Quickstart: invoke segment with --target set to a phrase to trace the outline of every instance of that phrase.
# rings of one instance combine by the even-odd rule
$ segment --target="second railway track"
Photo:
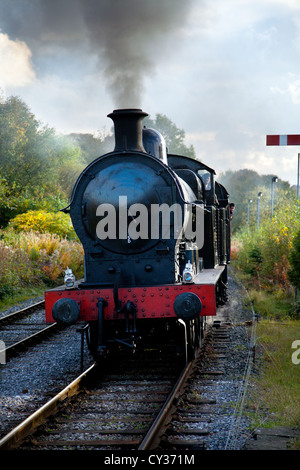
[[[0,352],[5,358],[6,361],[19,351],[29,345],[39,341],[43,338],[58,330],[57,324],[53,324],[47,325],[45,322],[44,301],[39,301],[0,317],[0,335],[1,343]]]

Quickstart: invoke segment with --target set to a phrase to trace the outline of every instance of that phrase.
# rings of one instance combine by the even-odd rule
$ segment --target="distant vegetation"
[[[274,317],[294,314],[299,311],[297,290],[300,286],[300,206],[297,210],[296,189],[280,179],[273,186],[273,218],[271,214],[271,187],[273,175],[260,176],[253,170],[240,170],[235,172],[228,171],[220,176],[220,181],[227,189],[230,194],[230,200],[235,202],[236,208],[234,212],[232,227],[233,234],[232,249],[232,258],[236,267],[248,283],[252,297],[263,314],[267,314]],[[259,200],[259,225],[257,220],[258,208],[258,192],[263,193]],[[248,221],[248,206],[249,208],[249,224]]]
[[[274,184],[273,217],[271,215],[271,183],[273,175],[261,176],[251,170],[228,171],[218,178],[230,192],[230,200],[235,202],[236,207],[233,219],[232,262],[233,271],[246,287],[259,319],[256,330],[256,362],[259,366],[259,373],[253,374],[250,382],[247,412],[252,421],[252,427],[299,426],[300,410],[299,402],[300,384],[299,364],[292,363],[293,343],[299,339],[300,329],[299,319],[300,309],[299,291],[300,287],[300,207],[297,211],[296,189],[280,179]],[[257,197],[259,192],[263,192],[259,202],[260,209],[259,228],[257,224]],[[248,225],[248,199],[253,200],[249,205],[250,212]],[[299,450],[300,440],[292,446]]]
[[[255,170],[243,169],[235,171],[229,170],[217,176],[217,180],[221,182],[230,194],[230,201],[235,203],[236,206],[232,223],[232,228],[234,233],[238,232],[247,224],[248,218],[248,203],[249,199],[249,218],[250,228],[256,229],[257,225],[257,203],[258,193],[263,193],[259,200],[260,212],[260,223],[271,218],[271,192],[272,178],[278,175],[259,175]],[[291,203],[294,204],[296,199],[296,187],[291,187],[288,182],[282,180],[278,176],[278,182],[273,184],[273,214],[278,217],[278,211],[285,207],[289,207]]]

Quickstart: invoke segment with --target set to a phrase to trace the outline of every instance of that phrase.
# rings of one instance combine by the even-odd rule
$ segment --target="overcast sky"
[[[298,147],[266,147],[266,134],[300,134],[300,0],[0,0],[0,87],[3,96],[17,95],[24,100],[39,120],[60,132],[94,132],[111,129],[112,122],[106,115],[118,107],[140,107],[154,118],[156,113],[163,113],[186,132],[186,143],[194,145],[198,157],[218,172],[248,168],[263,174],[273,174],[295,185],[297,181],[297,163]]]

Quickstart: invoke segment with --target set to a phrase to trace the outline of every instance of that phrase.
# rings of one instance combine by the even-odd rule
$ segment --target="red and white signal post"
[[[269,146],[279,146],[296,145],[300,145],[300,135],[298,134],[293,134],[289,135],[267,135],[266,138],[266,145]],[[297,180],[297,206],[298,208],[299,194],[299,180],[300,158],[300,153],[298,153],[298,159]]]

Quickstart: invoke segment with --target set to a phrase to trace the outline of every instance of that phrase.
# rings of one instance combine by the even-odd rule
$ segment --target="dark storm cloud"
[[[171,32],[175,36],[183,26],[193,0],[36,0],[0,0],[0,29],[12,39],[19,39],[26,42],[33,52],[33,59],[41,69],[46,61],[59,56],[68,62],[71,56],[75,58],[77,64],[84,63],[84,56],[88,53],[97,57],[99,71],[103,73],[116,106],[139,106],[144,85],[145,77],[154,72],[157,57],[165,47],[167,51],[171,51]]]

